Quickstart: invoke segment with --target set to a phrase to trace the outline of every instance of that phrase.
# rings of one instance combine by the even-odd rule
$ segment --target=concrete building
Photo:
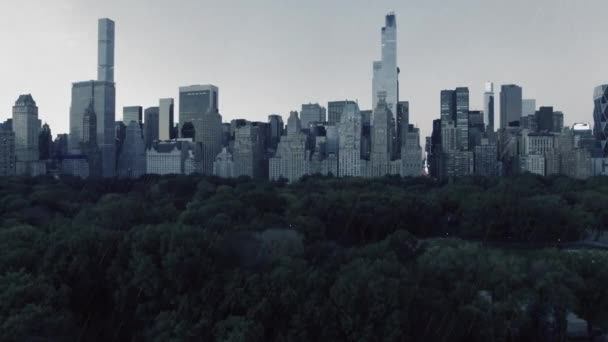
[[[338,177],[344,177],[349,176],[354,177],[358,177],[362,176],[362,171],[363,165],[361,158],[361,146],[362,132],[361,117],[358,105],[355,103],[349,103],[344,107],[344,111],[341,115],[341,121],[339,125],[339,130]]]
[[[420,129],[412,127],[408,132],[403,134],[403,145],[401,151],[401,176],[406,177],[410,176],[415,177],[421,176],[423,171],[422,148],[420,145]]]
[[[386,94],[382,92],[378,94],[379,99],[373,114],[371,136],[372,140],[370,162],[371,160],[371,177],[382,177],[386,175],[391,174],[390,165],[392,153],[392,132],[391,128],[392,124],[391,120],[393,115],[386,101]]]
[[[349,106],[356,105],[356,102],[347,100],[342,101],[332,101],[328,102],[328,120],[329,124],[341,124],[341,117],[346,107]]]
[[[61,162],[61,166],[60,170],[61,174],[77,177],[84,179],[89,178],[90,174],[90,169],[87,157],[86,155],[78,155],[70,154],[62,157]]]
[[[0,130],[0,176],[11,176],[15,175],[16,168],[15,161],[15,133],[11,131]]]
[[[253,178],[262,178],[264,175],[260,162],[263,157],[263,146],[260,145],[259,132],[258,127],[254,126],[250,124],[236,128],[235,135],[234,145],[232,153],[235,177],[246,176]]]
[[[498,149],[496,144],[490,142],[488,138],[482,138],[480,145],[474,147],[474,164],[475,162],[474,174],[476,175],[488,177],[494,177],[498,175],[498,166],[497,157]]]
[[[295,182],[305,175],[309,174],[309,158],[307,148],[307,136],[301,132],[301,125],[298,117],[298,113],[294,111],[290,113],[287,129],[287,134],[281,138],[274,157],[270,158],[269,175],[270,180],[286,179],[290,182]]]
[[[599,147],[602,152],[604,157],[608,157],[608,84],[596,87],[594,91],[594,127],[593,131],[596,139],[599,143]]]
[[[535,115],[537,111],[536,100],[534,99],[522,99],[522,116],[531,116]]]
[[[39,145],[40,122],[38,118],[38,108],[35,101],[30,94],[19,96],[13,108],[12,127],[14,134],[14,149],[16,174],[35,177],[46,173],[46,166],[44,162],[39,160]]]
[[[277,114],[273,114],[268,116],[269,129],[268,133],[269,149],[276,150],[281,137],[284,132],[284,125],[283,120],[281,116]]]
[[[539,153],[534,154],[520,155],[519,158],[520,172],[527,172],[539,175],[544,176],[546,175],[545,170],[546,170],[545,159],[544,155]]]
[[[169,140],[175,138],[173,135],[174,125],[174,98],[165,98],[159,100],[158,133],[158,140]]]
[[[234,164],[232,155],[225,146],[220,153],[216,158],[214,165],[214,170],[213,175],[223,178],[231,178],[235,177]]]

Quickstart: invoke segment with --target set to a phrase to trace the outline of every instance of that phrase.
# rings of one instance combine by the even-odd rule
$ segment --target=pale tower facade
[[[171,140],[171,132],[174,126],[174,99],[172,98],[159,99],[159,118],[158,127],[159,131],[158,134],[158,139],[162,141]]]
[[[395,13],[389,13],[385,19],[385,25],[381,31],[381,41],[382,47],[381,56],[381,60],[373,62],[373,74],[372,97],[373,108],[377,108],[378,98],[377,96],[379,92],[386,92],[386,102],[391,112],[396,116],[398,101],[398,75],[399,73],[397,63],[397,23]],[[396,122],[396,117],[394,117],[394,122]]]
[[[381,91],[378,95],[379,100],[373,113],[371,137],[372,141],[370,160],[371,160],[371,177],[381,177],[391,173],[390,166],[392,151],[392,136],[391,125],[392,113],[386,101],[385,93]]]
[[[339,135],[338,142],[339,149],[338,156],[338,175],[341,177],[351,176],[352,177],[358,177],[362,176],[361,144],[362,132],[361,114],[358,106],[355,102],[350,102],[345,105],[340,121],[338,135]]]

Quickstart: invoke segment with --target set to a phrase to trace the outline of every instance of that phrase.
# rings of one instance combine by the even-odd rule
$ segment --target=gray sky
[[[0,120],[9,117],[14,102],[20,93],[32,93],[39,106],[41,120],[49,122],[54,134],[68,131],[71,82],[96,78],[97,18],[109,17],[116,21],[117,120],[121,118],[123,105],[154,106],[161,97],[178,97],[178,86],[211,83],[220,87],[220,111],[226,121],[237,117],[265,121],[268,114],[279,113],[285,116],[303,103],[318,102],[325,106],[328,100],[355,99],[363,110],[371,106],[372,61],[380,56],[380,30],[386,13],[393,10],[397,13],[399,36],[400,98],[411,102],[411,121],[421,127],[424,135],[430,134],[433,119],[439,118],[439,95],[441,89],[468,86],[471,92],[471,109],[481,109],[484,82],[489,79],[497,84],[516,83],[524,87],[524,98],[537,98],[537,105],[551,105],[564,112],[566,124],[592,121],[592,93],[595,86],[608,82],[608,44],[606,39],[608,4],[607,0],[374,0],[178,0],[33,0],[29,1],[1,0],[0,41],[3,45],[0,67]]]

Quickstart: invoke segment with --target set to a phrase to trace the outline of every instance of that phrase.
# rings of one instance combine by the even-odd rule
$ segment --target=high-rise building
[[[128,107],[123,107],[123,122],[127,127],[131,121],[134,121],[140,124],[143,122],[143,116],[142,118],[143,112],[143,108],[140,106],[126,106]]]
[[[452,90],[442,90],[440,96],[440,106],[441,104],[440,112],[440,116],[442,127],[446,127],[450,123],[456,124],[456,101],[455,92]]]
[[[373,114],[371,136],[372,140],[370,162],[371,160],[371,177],[381,177],[390,174],[390,165],[392,153],[392,148],[393,144],[392,139],[392,133],[391,126],[393,115],[386,101],[386,94],[382,92],[378,94],[379,99]]]
[[[308,152],[306,147],[307,143],[307,136],[301,132],[301,124],[296,111],[290,112],[287,128],[287,134],[281,138],[274,157],[270,158],[269,175],[270,180],[278,180],[282,178],[291,182],[295,182],[305,175],[309,174],[309,165]]]
[[[136,178],[146,174],[146,147],[141,126],[137,121],[131,121],[126,128],[125,139],[118,160],[118,176],[126,178]]]
[[[373,63],[372,107],[377,108],[379,92],[386,92],[386,104],[393,115],[393,122],[396,122],[397,106],[399,101],[399,97],[398,93],[399,85],[398,77],[399,73],[397,62],[397,23],[395,13],[389,13],[385,19],[385,25],[381,30],[381,44],[382,48],[381,55],[381,60]]]
[[[0,130],[0,176],[10,176],[15,175],[16,168],[15,163],[15,133],[11,131],[4,130]]]
[[[40,129],[40,122],[38,119],[38,108],[35,101],[30,94],[19,96],[13,108],[12,127],[14,134],[15,143],[16,175],[38,176],[46,173],[45,164],[39,161],[39,150],[38,141]]]
[[[159,140],[169,140],[173,138],[172,135],[174,124],[174,99],[172,98],[159,99],[159,113],[158,126],[159,130],[158,135]]]
[[[105,18],[99,19],[98,28],[98,81],[109,82],[114,82],[114,70],[115,24],[112,20]]]
[[[538,132],[542,132],[546,133],[554,131],[554,114],[553,107],[549,107],[545,106],[546,107],[540,107],[536,114],[536,119]]]
[[[462,87],[456,89],[454,93],[456,98],[456,117],[457,139],[457,148],[461,150],[465,151],[469,150],[469,92],[468,88]]]
[[[179,121],[182,126],[188,122],[192,122],[209,112],[219,112],[219,105],[218,103],[219,91],[217,87],[212,85],[194,85],[179,88],[180,95],[179,93]]]
[[[200,172],[205,175],[213,175],[213,162],[215,161],[215,157],[219,154],[222,148],[222,117],[218,111],[210,111],[192,120],[193,127],[195,132],[194,141],[202,143],[202,153],[201,168]]]
[[[488,132],[495,132],[495,101],[494,84],[491,82],[487,82],[485,86],[484,99],[484,118],[485,130]]]
[[[156,174],[160,175],[177,174],[184,174],[188,175],[197,171],[200,167],[197,164],[201,161],[197,154],[202,153],[198,143],[192,142],[187,139],[179,139],[170,141],[158,141],[154,143],[150,149],[146,150],[146,166],[147,174]]]
[[[231,178],[235,177],[234,168],[234,164],[232,155],[225,146],[217,156],[214,165],[214,170],[213,175],[223,178]]]
[[[72,83],[72,98],[70,112],[70,137],[69,146],[71,153],[80,153],[81,141],[83,134],[83,118],[87,109],[91,106],[96,117],[97,143],[101,157],[101,163],[100,174],[104,177],[112,177],[115,173],[115,160],[116,156],[115,147],[115,94],[114,71],[114,22],[109,19],[100,19],[98,29],[98,81],[91,81]]]
[[[260,140],[258,136],[259,131],[257,126],[250,124],[236,128],[233,151],[232,153],[235,177],[244,176],[248,176],[252,178],[259,178],[263,177],[263,172],[260,161],[263,157],[263,148],[260,144]]]
[[[341,116],[344,111],[346,106],[357,104],[353,101],[346,100],[344,101],[334,101],[328,102],[328,122],[331,124],[337,124],[341,123]]]
[[[348,103],[344,108],[339,126],[339,131],[338,176],[343,177],[347,176],[358,177],[362,175],[361,145],[362,135],[362,128],[360,112],[357,103]]]
[[[283,118],[278,114],[268,115],[269,131],[269,136],[268,138],[269,142],[269,146],[272,150],[276,150],[278,144],[283,134],[284,128]]]
[[[508,127],[518,127],[522,114],[522,88],[516,85],[504,85],[501,87],[500,102],[500,112],[501,128],[505,129]]]
[[[596,87],[594,93],[594,135],[599,144],[602,151],[605,157],[608,157],[608,84]]]
[[[315,104],[303,104],[301,109],[300,116],[301,124],[303,129],[308,129],[311,124],[318,123],[322,123],[326,121],[326,108],[322,107],[317,103]]]
[[[493,143],[487,138],[483,138],[479,146],[475,146],[474,150],[475,168],[474,172],[476,175],[488,177],[493,177],[498,175],[497,150],[497,145]]]
[[[522,99],[522,117],[525,116],[535,115],[537,111],[536,103],[536,99]]]
[[[399,101],[397,108],[397,120],[395,128],[396,130],[396,134],[394,134],[393,141],[392,153],[393,153],[392,159],[395,160],[400,159],[402,155],[402,149],[405,145],[405,136],[409,131],[409,101]]]
[[[420,132],[418,128],[413,128],[413,127],[403,134],[403,144],[401,152],[401,175],[404,177],[408,176],[417,177],[421,175],[423,170],[422,155],[422,149],[420,145]]]
[[[159,107],[150,107],[145,109],[144,114],[144,134],[146,149],[148,149],[152,146],[153,142],[159,140]]]
[[[564,116],[563,112],[557,111],[556,110],[553,114],[553,127],[552,132],[555,133],[561,133],[564,127]]]
[[[49,125],[46,122],[42,127],[38,137],[38,141],[39,159],[42,160],[47,160],[51,159],[52,153],[52,133]]]

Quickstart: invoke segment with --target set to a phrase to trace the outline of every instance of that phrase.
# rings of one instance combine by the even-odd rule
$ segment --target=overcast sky
[[[362,110],[371,107],[372,62],[380,56],[380,31],[386,12],[393,11],[397,13],[401,99],[410,101],[411,122],[421,127],[424,135],[430,134],[433,119],[439,118],[439,90],[464,86],[471,88],[471,109],[482,109],[483,83],[489,79],[497,84],[514,83],[523,86],[525,98],[536,98],[538,106],[551,105],[564,112],[566,124],[592,121],[593,87],[608,82],[607,0],[394,0],[214,0],[37,0],[23,1],[1,0],[0,41],[3,47],[0,59],[0,121],[8,118],[19,94],[31,92],[39,107],[40,118],[50,124],[54,134],[68,131],[71,82],[96,78],[97,18],[108,17],[116,21],[116,47],[117,121],[121,118],[123,105],[155,106],[161,97],[178,97],[178,86],[194,84],[216,84],[220,90],[220,109],[225,121],[236,118],[265,121],[268,114],[279,113],[285,116],[303,103],[348,99],[358,100]]]

